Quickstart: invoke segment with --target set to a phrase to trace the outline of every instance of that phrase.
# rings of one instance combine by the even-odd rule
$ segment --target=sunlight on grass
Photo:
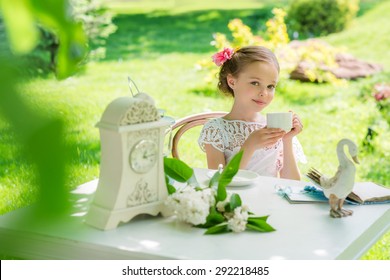
[[[386,233],[366,254],[361,258],[364,260],[390,260],[390,233]]]
[[[326,41],[337,46],[345,47],[353,54],[359,58],[366,61],[380,63],[384,66],[387,71],[390,71],[390,21],[389,17],[384,15],[390,14],[390,1],[383,1],[377,5],[374,9],[369,10],[362,16],[356,20],[348,29],[336,34],[331,35],[325,38]]]
[[[122,13],[126,14],[142,12],[149,12],[159,10],[167,13],[174,14],[185,12],[217,9],[226,10],[236,10],[244,8],[247,9],[258,9],[262,8],[266,5],[270,5],[274,6],[284,4],[288,1],[255,0],[233,1],[220,0],[206,1],[178,0],[144,0],[142,1],[106,1],[108,7],[117,13]]]

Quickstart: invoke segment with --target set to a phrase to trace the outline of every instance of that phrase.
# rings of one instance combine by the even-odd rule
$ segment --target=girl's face
[[[273,99],[278,79],[278,71],[274,65],[266,62],[254,62],[249,64],[235,77],[231,75],[228,75],[227,80],[228,84],[234,92],[235,103],[240,106],[241,106],[247,110],[258,112],[260,111],[270,104]]]

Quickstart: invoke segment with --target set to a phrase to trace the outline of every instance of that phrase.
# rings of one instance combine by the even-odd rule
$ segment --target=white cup
[[[270,128],[279,128],[284,130],[288,133],[292,128],[292,113],[290,112],[278,112],[274,113],[267,113],[267,127]]]

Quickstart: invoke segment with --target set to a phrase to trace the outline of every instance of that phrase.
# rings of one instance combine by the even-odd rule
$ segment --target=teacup
[[[270,128],[279,128],[284,130],[288,133],[292,128],[292,113],[290,112],[276,112],[272,113],[267,113],[267,127]]]

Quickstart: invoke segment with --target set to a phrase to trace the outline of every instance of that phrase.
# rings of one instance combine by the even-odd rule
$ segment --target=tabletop
[[[141,215],[113,230],[104,231],[91,227],[84,223],[85,216],[97,185],[97,179],[80,186],[72,192],[73,208],[72,215],[52,223],[38,223],[34,225],[24,223],[23,218],[29,214],[29,207],[16,210],[0,217],[0,252],[7,255],[30,259],[202,259],[257,259],[264,260],[287,259],[305,260],[320,259],[358,259],[384,234],[390,229],[390,204],[372,205],[345,205],[355,213],[349,217],[338,219],[329,217],[329,204],[291,204],[275,192],[275,185],[298,187],[304,187],[307,182],[259,176],[250,186],[228,187],[228,191],[238,193],[251,212],[259,216],[269,215],[268,222],[277,230],[273,232],[263,233],[249,231],[216,235],[204,235],[204,229],[196,228],[176,220],[174,216],[166,218],[158,216]],[[199,182],[207,183],[207,169],[194,169]]]

